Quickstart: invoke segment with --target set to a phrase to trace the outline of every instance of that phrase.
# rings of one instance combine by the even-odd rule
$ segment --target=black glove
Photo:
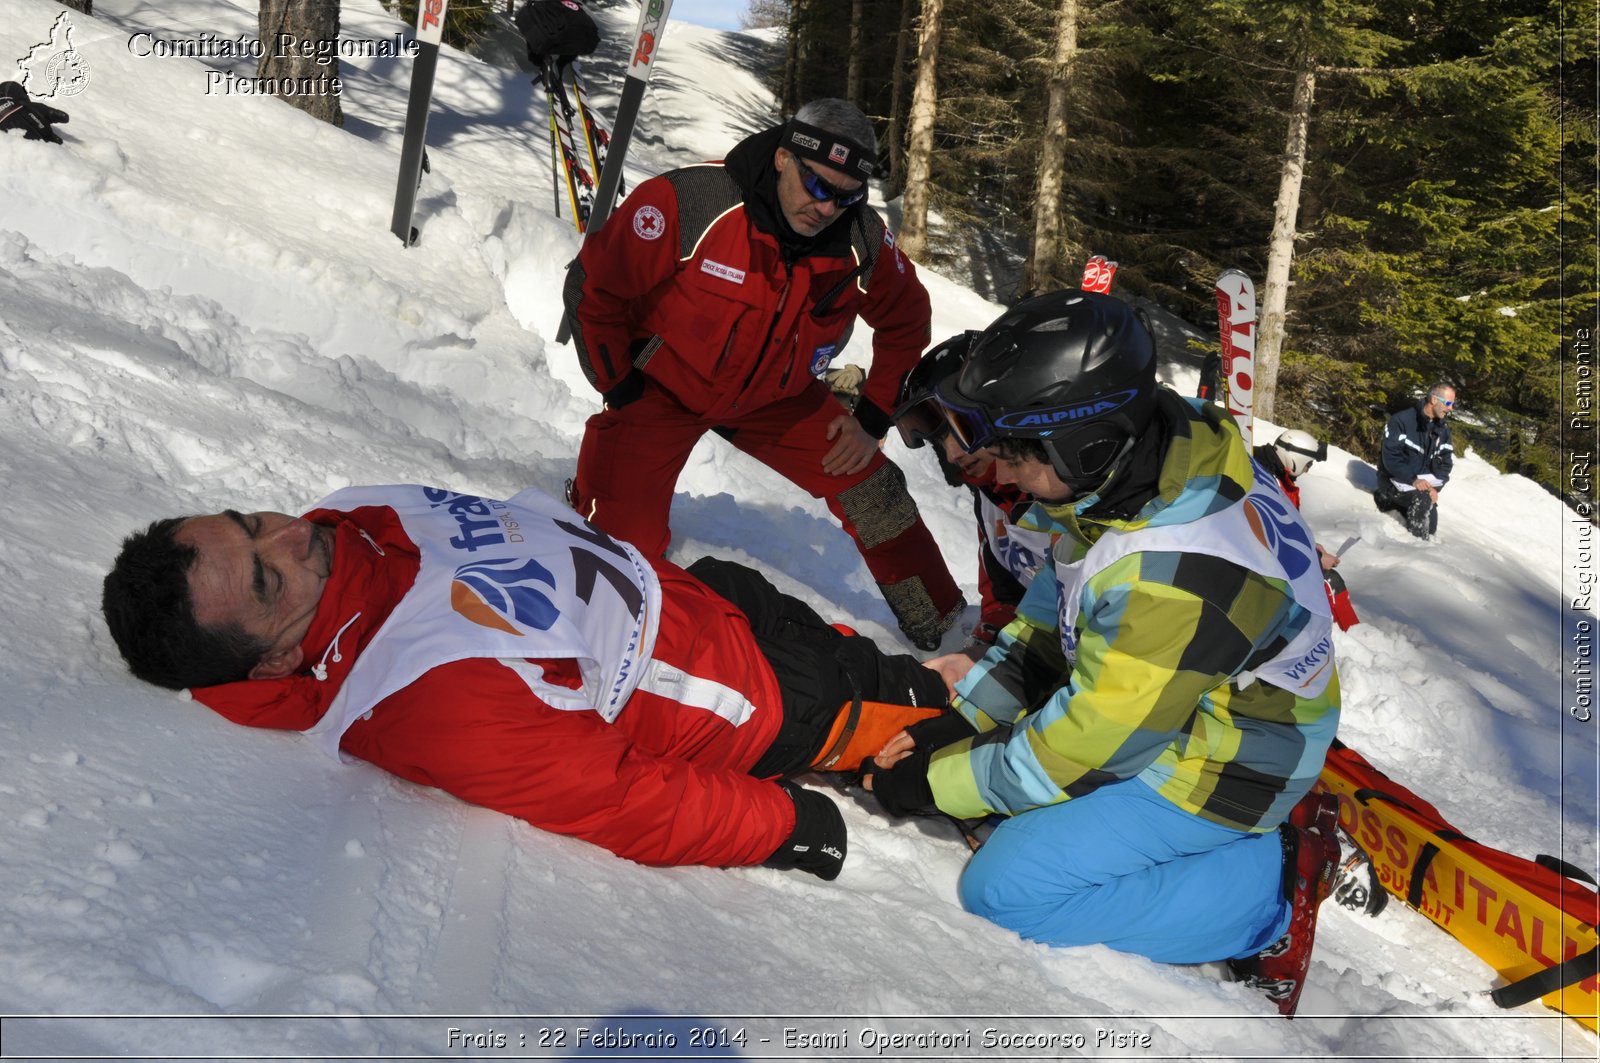
[[[906,727],[907,734],[912,738],[916,749],[931,752],[978,734],[977,729],[958,712],[951,710]]]
[[[795,826],[785,841],[762,865],[779,870],[800,869],[828,881],[838,878],[847,854],[847,833],[844,821],[834,802],[820,793],[783,782],[782,786],[795,803]]]
[[[8,81],[0,84],[0,130],[22,129],[26,139],[45,141],[58,144],[64,143],[51,127],[53,123],[66,123],[69,119],[67,113],[56,108],[32,101],[23,87],[17,82]]]
[[[609,390],[602,393],[603,402],[608,409],[617,410],[635,401],[642,396],[646,379],[645,373],[634,367],[625,377]]]
[[[927,776],[932,749],[918,747],[890,769],[865,772],[872,782],[872,792],[888,815],[898,817],[927,814],[937,810]]]

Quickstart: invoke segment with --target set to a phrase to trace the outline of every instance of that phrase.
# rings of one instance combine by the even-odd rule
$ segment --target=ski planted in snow
[[[608,148],[606,167],[601,171],[597,203],[600,213],[593,223],[597,227],[601,224],[615,202],[622,183],[622,170],[645,88],[653,71],[655,54],[670,11],[671,0],[645,0],[636,32],[634,48]]]
[[[1253,407],[1254,359],[1257,305],[1254,284],[1246,274],[1237,270],[1227,270],[1216,281],[1216,297],[1218,306],[1222,385],[1227,410],[1234,415],[1247,446],[1253,446]]]
[[[619,195],[625,159],[645,88],[653,71],[655,56],[673,0],[645,0],[636,32],[633,52],[608,147],[605,166],[600,174],[598,190],[594,198],[595,210],[588,225],[597,230],[604,222]],[[571,323],[564,313],[556,335],[557,342],[565,344],[571,337]]]
[[[1086,262],[1080,287],[1082,290],[1104,294],[1109,292],[1118,266],[1117,261],[1108,261],[1104,255],[1096,254]]]
[[[391,230],[408,248],[420,240],[420,232],[412,223],[417,193],[426,163],[425,149],[428,115],[448,0],[423,0],[419,5],[416,38],[419,48],[413,65]]]
[[[591,107],[578,63],[576,59],[570,66],[573,93],[580,127],[583,133],[591,174],[600,174],[604,172],[612,135],[605,122]],[[619,187],[617,198],[625,195],[625,188]]]
[[[558,180],[561,187],[565,189],[571,217],[579,234],[586,232],[595,204],[593,174],[576,147],[573,131],[573,124],[578,112],[567,92],[554,58],[548,57],[544,65],[543,78],[555,157],[552,166],[559,165],[561,176]],[[558,187],[556,214],[560,214],[560,192]]]

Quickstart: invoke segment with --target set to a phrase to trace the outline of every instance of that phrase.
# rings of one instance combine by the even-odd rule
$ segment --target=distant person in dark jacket
[[[1423,400],[1393,416],[1387,425],[1378,463],[1379,481],[1374,495],[1379,510],[1391,510],[1400,514],[1413,535],[1425,539],[1437,531],[1439,493],[1449,479],[1453,466],[1453,448],[1448,420],[1456,402],[1456,390],[1451,384],[1440,382],[1431,387]]]

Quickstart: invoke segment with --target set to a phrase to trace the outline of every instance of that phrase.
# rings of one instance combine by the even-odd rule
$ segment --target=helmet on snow
[[[1015,305],[978,336],[959,374],[939,382],[934,390],[959,443],[970,452],[1009,437],[1039,440],[1059,477],[1077,492],[1103,485],[1152,420],[1156,391],[1154,342],[1148,328],[1131,307],[1112,296],[1065,289],[1030,298]]]
[[[1308,433],[1298,429],[1289,429],[1280,434],[1274,444],[1278,457],[1291,479],[1296,479],[1310,469],[1314,461],[1326,459],[1327,443],[1320,443]]]
[[[899,394],[892,418],[907,448],[916,449],[927,443],[937,443],[950,430],[934,396],[934,385],[958,372],[979,332],[968,330],[944,341],[928,351],[906,377]]]

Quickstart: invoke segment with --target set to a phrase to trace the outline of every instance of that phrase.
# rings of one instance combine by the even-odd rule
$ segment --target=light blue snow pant
[[[1003,821],[969,863],[958,885],[963,907],[1029,939],[1060,947],[1099,943],[1168,963],[1197,963],[1254,955],[1288,930],[1289,907],[1282,894],[1282,845],[1277,831],[1254,834],[1215,824],[1182,810],[1136,779],[1106,786],[1060,804],[1031,810]]]

